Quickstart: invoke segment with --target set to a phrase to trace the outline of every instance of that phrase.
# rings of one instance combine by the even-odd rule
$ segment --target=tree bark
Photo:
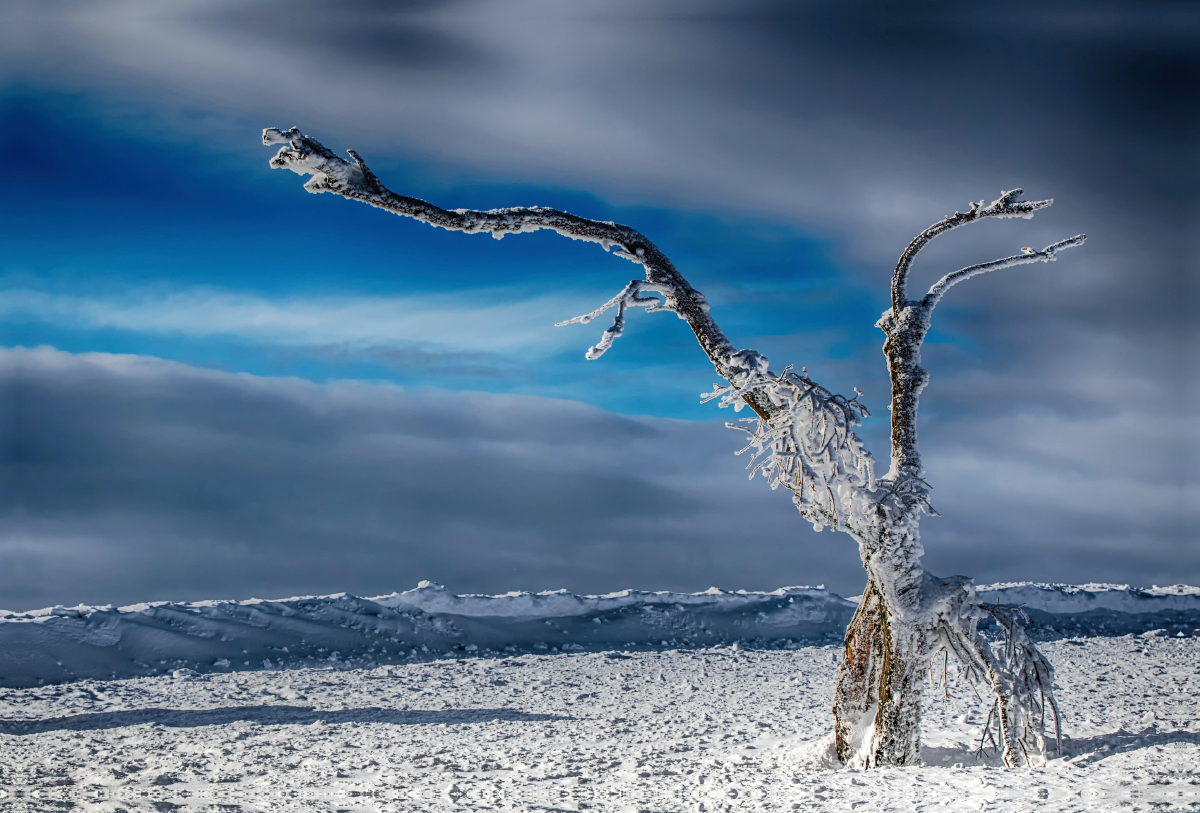
[[[841,762],[863,768],[918,765],[920,761],[920,720],[923,683],[932,651],[932,631],[896,611],[886,594],[871,576],[848,629],[835,692],[834,707],[836,751]]]

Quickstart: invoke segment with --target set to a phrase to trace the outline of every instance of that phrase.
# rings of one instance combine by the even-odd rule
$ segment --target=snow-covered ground
[[[1079,636],[1047,632],[1044,650],[1055,666],[1064,715],[1065,753],[1039,770],[1008,770],[974,754],[982,707],[968,686],[951,681],[948,699],[928,690],[922,768],[860,772],[834,768],[828,757],[832,692],[840,646],[812,637],[751,634],[796,628],[775,623],[764,602],[795,608],[797,594],[780,593],[713,599],[691,605],[713,630],[722,615],[744,623],[732,644],[687,644],[686,601],[631,594],[606,607],[579,597],[504,597],[527,606],[525,625],[572,617],[563,607],[585,607],[577,628],[558,625],[564,638],[606,625],[590,619],[597,612],[632,618],[622,629],[675,629],[675,636],[624,648],[593,641],[521,652],[497,621],[492,646],[458,643],[438,653],[385,652],[393,664],[348,666],[345,659],[289,669],[211,665],[206,672],[148,662],[150,649],[125,654],[148,668],[173,668],[166,674],[115,680],[87,679],[0,692],[0,806],[10,810],[436,810],[464,809],[725,810],[1200,810],[1200,638],[1191,630]],[[383,660],[374,630],[386,617],[348,614],[331,619],[327,633],[374,642],[361,656]],[[1185,603],[1200,590],[1174,589],[1142,597],[1149,602]],[[83,614],[15,618],[1,624],[53,630],[34,618],[86,621]],[[637,621],[649,606],[674,613],[674,628]],[[138,635],[109,642],[146,648],[157,624],[146,622]],[[1192,611],[1173,606],[1150,611],[1179,622]],[[463,600],[443,593],[441,610],[463,609]],[[1106,627],[1118,622],[1112,608],[1101,608]],[[1056,601],[1076,588],[1045,588]],[[1050,622],[1066,628],[1072,616],[1061,612]],[[253,628],[271,631],[273,614]]]

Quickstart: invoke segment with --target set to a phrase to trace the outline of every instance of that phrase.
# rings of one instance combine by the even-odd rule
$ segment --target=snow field
[[[1064,716],[1065,754],[1040,770],[1007,770],[972,754],[986,709],[950,672],[949,699],[928,688],[922,768],[859,772],[836,769],[828,761],[831,702],[840,646],[806,646],[792,651],[727,647],[687,650],[542,654],[487,658],[466,657],[367,669],[307,669],[148,677],[6,690],[0,708],[0,784],[12,809],[267,811],[302,810],[388,811],[506,809],[698,811],[721,810],[1196,810],[1200,803],[1200,639],[1149,635],[1061,640],[1042,645],[1057,671]]]

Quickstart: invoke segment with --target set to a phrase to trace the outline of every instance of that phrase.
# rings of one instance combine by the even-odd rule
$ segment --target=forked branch
[[[904,479],[919,481],[923,474],[918,452],[916,426],[919,397],[929,379],[927,371],[920,367],[921,348],[930,325],[933,310],[947,290],[962,281],[986,272],[1028,263],[1053,261],[1061,250],[1084,244],[1086,235],[1079,235],[1053,244],[1040,251],[1024,248],[1021,254],[971,266],[945,275],[933,285],[921,300],[910,300],[907,296],[907,279],[916,254],[935,237],[952,229],[990,217],[1010,218],[1014,217],[1031,218],[1035,212],[1051,205],[1053,200],[1028,202],[1018,200],[1022,190],[1016,189],[1004,193],[990,205],[973,204],[967,213],[956,213],[925,229],[907,246],[897,264],[892,281],[892,306],[876,324],[889,336],[884,346],[892,387],[892,459],[887,479],[897,483]],[[908,508],[919,509],[922,501],[908,501]]]
[[[983,201],[972,203],[966,214],[958,212],[932,225],[915,237],[902,254],[894,271],[892,285],[892,306],[897,314],[907,303],[907,280],[913,261],[921,249],[936,237],[955,228],[990,217],[1007,218],[1030,218],[1035,211],[1049,206],[1053,203],[1052,199],[1040,201],[1020,201],[1021,188],[1002,193],[998,199],[985,206]]]

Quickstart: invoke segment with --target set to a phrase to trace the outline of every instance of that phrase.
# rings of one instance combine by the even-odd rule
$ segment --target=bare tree
[[[969,680],[986,686],[993,704],[980,743],[992,742],[1009,766],[1046,760],[1047,712],[1057,742],[1059,730],[1051,667],[1023,630],[1018,609],[981,603],[967,577],[937,578],[923,571],[918,526],[921,513],[932,513],[917,444],[916,422],[919,399],[929,375],[920,365],[920,352],[934,309],[951,286],[978,274],[1022,264],[1053,261],[1059,251],[1084,243],[1084,235],[946,274],[919,299],[909,299],[907,284],[911,263],[922,248],[941,233],[988,218],[1028,218],[1053,201],[1020,201],[1021,190],[1006,192],[989,205],[980,202],[927,228],[907,246],[893,274],[890,307],[877,324],[886,335],[884,350],[892,385],[890,469],[881,478],[855,430],[868,410],[857,399],[836,395],[790,367],[774,374],[764,356],[751,349],[736,350],[711,317],[709,305],[656,246],[632,228],[540,207],[498,209],[489,211],[449,210],[389,191],[353,150],[350,163],[295,129],[265,129],[264,144],[283,144],[270,165],[311,176],[303,186],[312,193],[330,192],[452,231],[503,235],[549,229],[570,238],[593,242],[644,268],[645,278],[632,280],[620,293],[592,312],[560,324],[587,323],[615,307],[616,317],[586,358],[598,359],[623,332],[628,307],[672,312],[687,322],[724,383],[705,396],[738,411],[749,405],[756,417],[743,419],[749,439],[751,477],[760,472],[773,488],[786,487],[799,511],[818,531],[826,526],[847,533],[857,542],[868,582],[847,633],[834,706],[836,749],[842,761],[864,767],[919,764],[921,690],[936,656],[953,653]],[[994,645],[978,632],[977,624],[990,614],[1006,635]]]

